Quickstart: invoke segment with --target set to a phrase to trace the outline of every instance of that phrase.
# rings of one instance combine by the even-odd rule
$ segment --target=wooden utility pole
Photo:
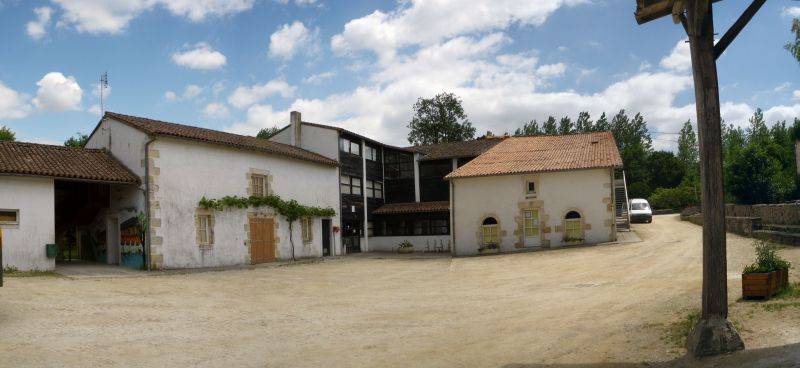
[[[674,21],[682,24],[689,38],[694,79],[699,143],[701,182],[701,204],[703,216],[703,261],[702,316],[687,338],[687,350],[696,357],[715,355],[743,349],[744,345],[734,326],[727,320],[728,312],[725,212],[722,164],[721,120],[716,60],[733,41],[766,0],[754,0],[716,45],[714,44],[713,3],[720,0],[637,0],[636,20],[640,24],[671,15]]]

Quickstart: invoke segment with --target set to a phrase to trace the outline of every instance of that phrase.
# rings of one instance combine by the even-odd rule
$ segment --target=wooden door
[[[251,263],[255,264],[274,261],[276,257],[275,256],[274,219],[268,218],[249,218],[250,234],[250,247]]]

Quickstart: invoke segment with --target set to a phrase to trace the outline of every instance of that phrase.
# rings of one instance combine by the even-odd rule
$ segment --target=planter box
[[[781,271],[773,271],[775,272],[763,273],[742,274],[742,295],[744,299],[755,298],[762,298],[766,300],[781,290],[782,275]]]
[[[397,249],[397,253],[402,254],[407,254],[415,252],[413,247],[400,247]]]
[[[481,248],[478,250],[480,254],[490,254],[499,253],[499,248]]]
[[[785,288],[789,286],[789,277],[788,268],[784,269],[782,269],[775,271],[779,273],[779,290],[783,290]]]

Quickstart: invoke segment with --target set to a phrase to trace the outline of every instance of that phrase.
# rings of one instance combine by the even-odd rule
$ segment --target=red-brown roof
[[[65,179],[96,181],[115,183],[139,183],[138,177],[105,151],[100,149],[87,149],[19,142],[0,142],[0,175],[25,175],[42,176]]]
[[[489,138],[482,138],[468,141],[456,142],[450,142],[426,145],[407,147],[407,149],[423,155],[421,161],[444,159],[451,158],[475,157],[487,151],[502,141],[505,137],[491,137]]]
[[[250,136],[246,136],[209,129],[173,123],[110,112],[106,112],[105,116],[129,125],[148,134],[194,140],[223,145],[244,149],[274,154],[312,162],[336,166],[338,162],[324,156],[297,147]]]
[[[414,213],[437,212],[449,212],[449,201],[435,201],[433,202],[423,202],[397,203],[385,204],[374,211],[373,214],[399,214]]]
[[[613,137],[609,132],[553,136],[511,137],[506,139],[468,163],[447,175],[446,179],[481,176],[571,170],[597,168],[621,167],[623,163]]]

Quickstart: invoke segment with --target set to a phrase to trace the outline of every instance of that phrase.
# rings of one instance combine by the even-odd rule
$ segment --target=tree
[[[682,161],[671,152],[667,151],[657,151],[651,153],[648,158],[648,181],[649,187],[654,189],[659,188],[672,188],[676,187],[681,183],[686,172],[686,169]]]
[[[3,125],[4,126],[0,126],[0,141],[14,141],[16,140],[15,133],[9,128]]]
[[[697,138],[690,120],[687,120],[684,124],[680,131],[680,134],[678,140],[678,153],[677,157],[687,169],[694,170],[698,163],[699,159],[699,155]]]
[[[800,63],[800,18],[795,18],[792,22],[791,32],[792,32],[794,37],[794,41],[788,43],[784,46],[786,50],[790,52],[792,56]]]
[[[266,128],[262,128],[255,137],[263,139],[268,139],[276,134],[281,130],[276,126],[272,126],[274,127]]]
[[[750,124],[746,132],[748,137],[748,141],[754,143],[761,145],[765,145],[769,144],[770,138],[769,130],[764,119],[763,112],[760,108],[757,108],[753,116],[749,120]]]
[[[78,133],[77,131],[75,136],[71,137],[64,142],[64,146],[81,148],[85,146],[88,141],[89,137],[86,135],[79,132]]]
[[[626,179],[629,185],[629,191],[632,197],[648,197],[652,189],[649,185],[648,174],[648,157],[652,149],[652,141],[647,128],[646,123],[642,115],[637,113],[633,119],[629,118],[624,109],[620,110],[612,119],[610,126],[610,130],[616,142],[625,167]]]
[[[607,119],[606,114],[607,113],[603,112],[600,118],[595,122],[593,131],[609,131],[611,130],[610,125]]]
[[[773,180],[779,173],[779,163],[774,159],[769,156],[766,149],[757,145],[750,144],[730,163],[730,189],[731,193],[736,199],[738,203],[749,204],[769,203],[779,197]]]
[[[582,133],[586,133],[594,131],[593,123],[592,122],[589,113],[584,111],[579,113],[578,117],[575,124],[575,131]]]
[[[542,133],[536,120],[531,120],[530,122],[526,123],[520,128],[516,129],[514,135],[517,136],[532,136],[541,135]]]
[[[560,120],[558,128],[558,134],[563,135],[569,134],[573,133],[574,129],[574,128],[573,124],[571,120],[567,115]]]
[[[554,135],[558,134],[558,130],[555,118],[553,116],[549,116],[545,123],[543,123],[542,129],[544,134],[549,135]]]
[[[414,145],[422,145],[469,140],[474,138],[476,130],[468,120],[460,99],[452,93],[441,93],[430,99],[419,98],[413,107],[414,116],[408,126],[410,130],[408,137],[409,142]]]

